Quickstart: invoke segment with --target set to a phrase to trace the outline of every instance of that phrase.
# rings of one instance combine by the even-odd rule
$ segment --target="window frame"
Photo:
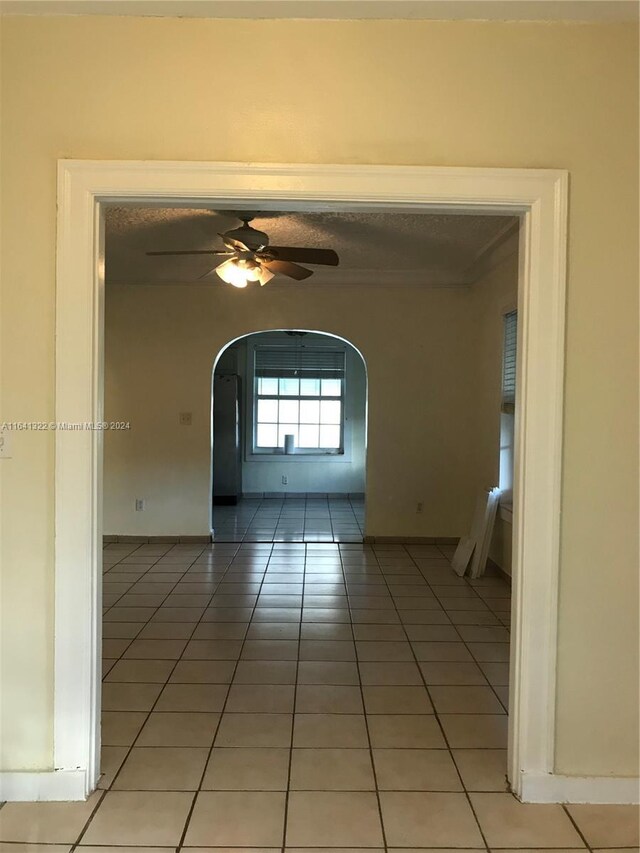
[[[348,409],[347,389],[349,380],[349,348],[338,341],[325,342],[315,340],[308,348],[319,349],[328,349],[341,352],[344,356],[344,371],[340,396],[327,397],[263,395],[262,399],[321,400],[341,400],[340,447],[339,449],[305,448],[297,448],[293,454],[284,454],[284,448],[258,449],[256,444],[257,420],[257,406],[258,402],[256,368],[256,349],[267,346],[282,345],[282,339],[269,340],[265,336],[264,340],[248,342],[247,361],[247,377],[245,399],[245,462],[304,462],[351,463],[351,421]]]

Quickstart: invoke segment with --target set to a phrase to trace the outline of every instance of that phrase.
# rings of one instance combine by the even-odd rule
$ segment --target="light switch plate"
[[[181,412],[179,415],[179,421],[180,425],[192,425],[192,412]]]

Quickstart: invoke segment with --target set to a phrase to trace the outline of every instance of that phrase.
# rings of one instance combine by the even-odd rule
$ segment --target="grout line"
[[[463,779],[457,764],[451,747],[435,704],[432,698],[430,690],[418,661],[416,657],[415,652],[407,634],[405,625],[401,620],[402,627],[410,646],[414,661],[419,673],[433,709],[435,718],[459,779],[468,804],[473,814],[479,832],[484,844],[486,850],[490,851],[488,843],[479,821]],[[428,580],[424,578],[429,589],[433,592]],[[396,612],[400,620],[400,614],[396,607]],[[388,583],[385,575],[385,580],[388,588]],[[413,557],[409,554],[413,562]]]
[[[214,748],[227,705],[229,697],[244,647],[251,622],[250,617],[242,642],[239,655],[229,682],[228,687],[213,737],[203,769],[197,789],[196,789],[191,807],[187,815],[185,823],[178,845],[179,850],[184,844],[198,796],[202,791],[202,787]],[[255,612],[260,592],[259,592],[253,607],[251,617]],[[232,559],[227,571],[229,571],[233,561]],[[261,587],[261,589],[264,582],[264,576]]]

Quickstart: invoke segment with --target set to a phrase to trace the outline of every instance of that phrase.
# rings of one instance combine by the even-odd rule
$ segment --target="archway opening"
[[[230,341],[218,354],[212,370],[211,441],[211,531],[214,542],[334,542],[357,543],[363,542],[365,516],[367,389],[366,365],[360,352],[348,341],[330,333],[296,329],[284,329],[255,332]]]

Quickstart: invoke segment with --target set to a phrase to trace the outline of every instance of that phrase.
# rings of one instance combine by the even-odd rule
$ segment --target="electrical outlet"
[[[146,508],[146,500],[141,498],[137,499],[135,499],[135,510],[138,511],[144,511]]]
[[[192,412],[181,412],[179,415],[179,421],[180,425],[188,426],[192,425]]]
[[[418,514],[423,512],[423,503],[422,501],[418,501],[416,505],[416,513],[418,513]]]
[[[283,485],[287,485],[288,483],[288,478],[286,475],[282,475],[281,481]]]

